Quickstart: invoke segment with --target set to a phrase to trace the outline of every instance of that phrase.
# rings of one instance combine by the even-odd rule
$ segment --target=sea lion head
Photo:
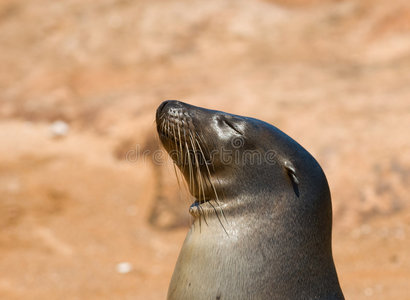
[[[225,213],[245,207],[248,211],[252,208],[256,211],[265,210],[284,201],[288,202],[295,201],[318,208],[316,204],[306,203],[323,199],[323,193],[329,193],[326,179],[318,163],[306,150],[291,138],[274,126],[260,120],[194,106],[175,100],[169,100],[163,102],[157,109],[156,118],[157,130],[162,144],[184,176],[190,192],[196,199],[190,209],[191,215],[198,216],[202,212],[215,211],[215,206],[221,208]]]

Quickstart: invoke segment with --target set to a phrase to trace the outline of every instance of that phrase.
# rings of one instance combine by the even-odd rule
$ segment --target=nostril
[[[168,102],[169,104],[170,100],[165,100],[167,101],[163,101],[160,105],[157,110],[157,114],[161,113],[164,108],[167,104]]]

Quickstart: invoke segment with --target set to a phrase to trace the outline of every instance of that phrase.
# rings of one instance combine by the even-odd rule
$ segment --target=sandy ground
[[[333,250],[341,284],[347,299],[410,299],[407,287],[410,280],[410,189],[410,4],[404,0],[311,1],[213,0],[101,1],[81,0],[53,1],[47,0],[25,1],[0,1],[0,299],[164,299],[175,262],[190,221],[188,216],[189,196],[178,190],[172,167],[152,164],[152,155],[158,147],[153,121],[156,108],[163,99],[180,99],[193,104],[259,118],[272,123],[296,139],[316,157],[326,172],[332,193],[334,212]],[[55,122],[60,120],[69,126],[68,132],[56,137]]]

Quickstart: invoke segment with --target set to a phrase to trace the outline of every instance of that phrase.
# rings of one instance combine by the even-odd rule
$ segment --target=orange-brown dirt
[[[0,7],[0,299],[164,299],[175,262],[189,223],[189,196],[179,193],[172,167],[152,164],[153,153],[158,147],[153,121],[156,107],[163,99],[180,99],[193,104],[259,118],[274,124],[296,139],[316,157],[326,172],[333,196],[334,218],[333,249],[341,284],[347,299],[410,299],[407,288],[410,281],[410,135],[410,5],[407,0],[292,0],[223,0],[143,0],[137,1],[117,0],[17,1],[2,0]],[[59,137],[52,135],[52,124],[59,119],[69,125],[69,132]],[[130,269],[120,273],[117,268],[124,261]],[[151,154],[135,156],[143,151]]]

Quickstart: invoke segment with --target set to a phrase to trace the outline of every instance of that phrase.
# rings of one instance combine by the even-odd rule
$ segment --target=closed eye
[[[243,133],[236,128],[233,124],[228,121],[229,120],[224,119],[223,122],[224,120],[225,124],[235,131],[237,133],[240,135],[243,135]]]

